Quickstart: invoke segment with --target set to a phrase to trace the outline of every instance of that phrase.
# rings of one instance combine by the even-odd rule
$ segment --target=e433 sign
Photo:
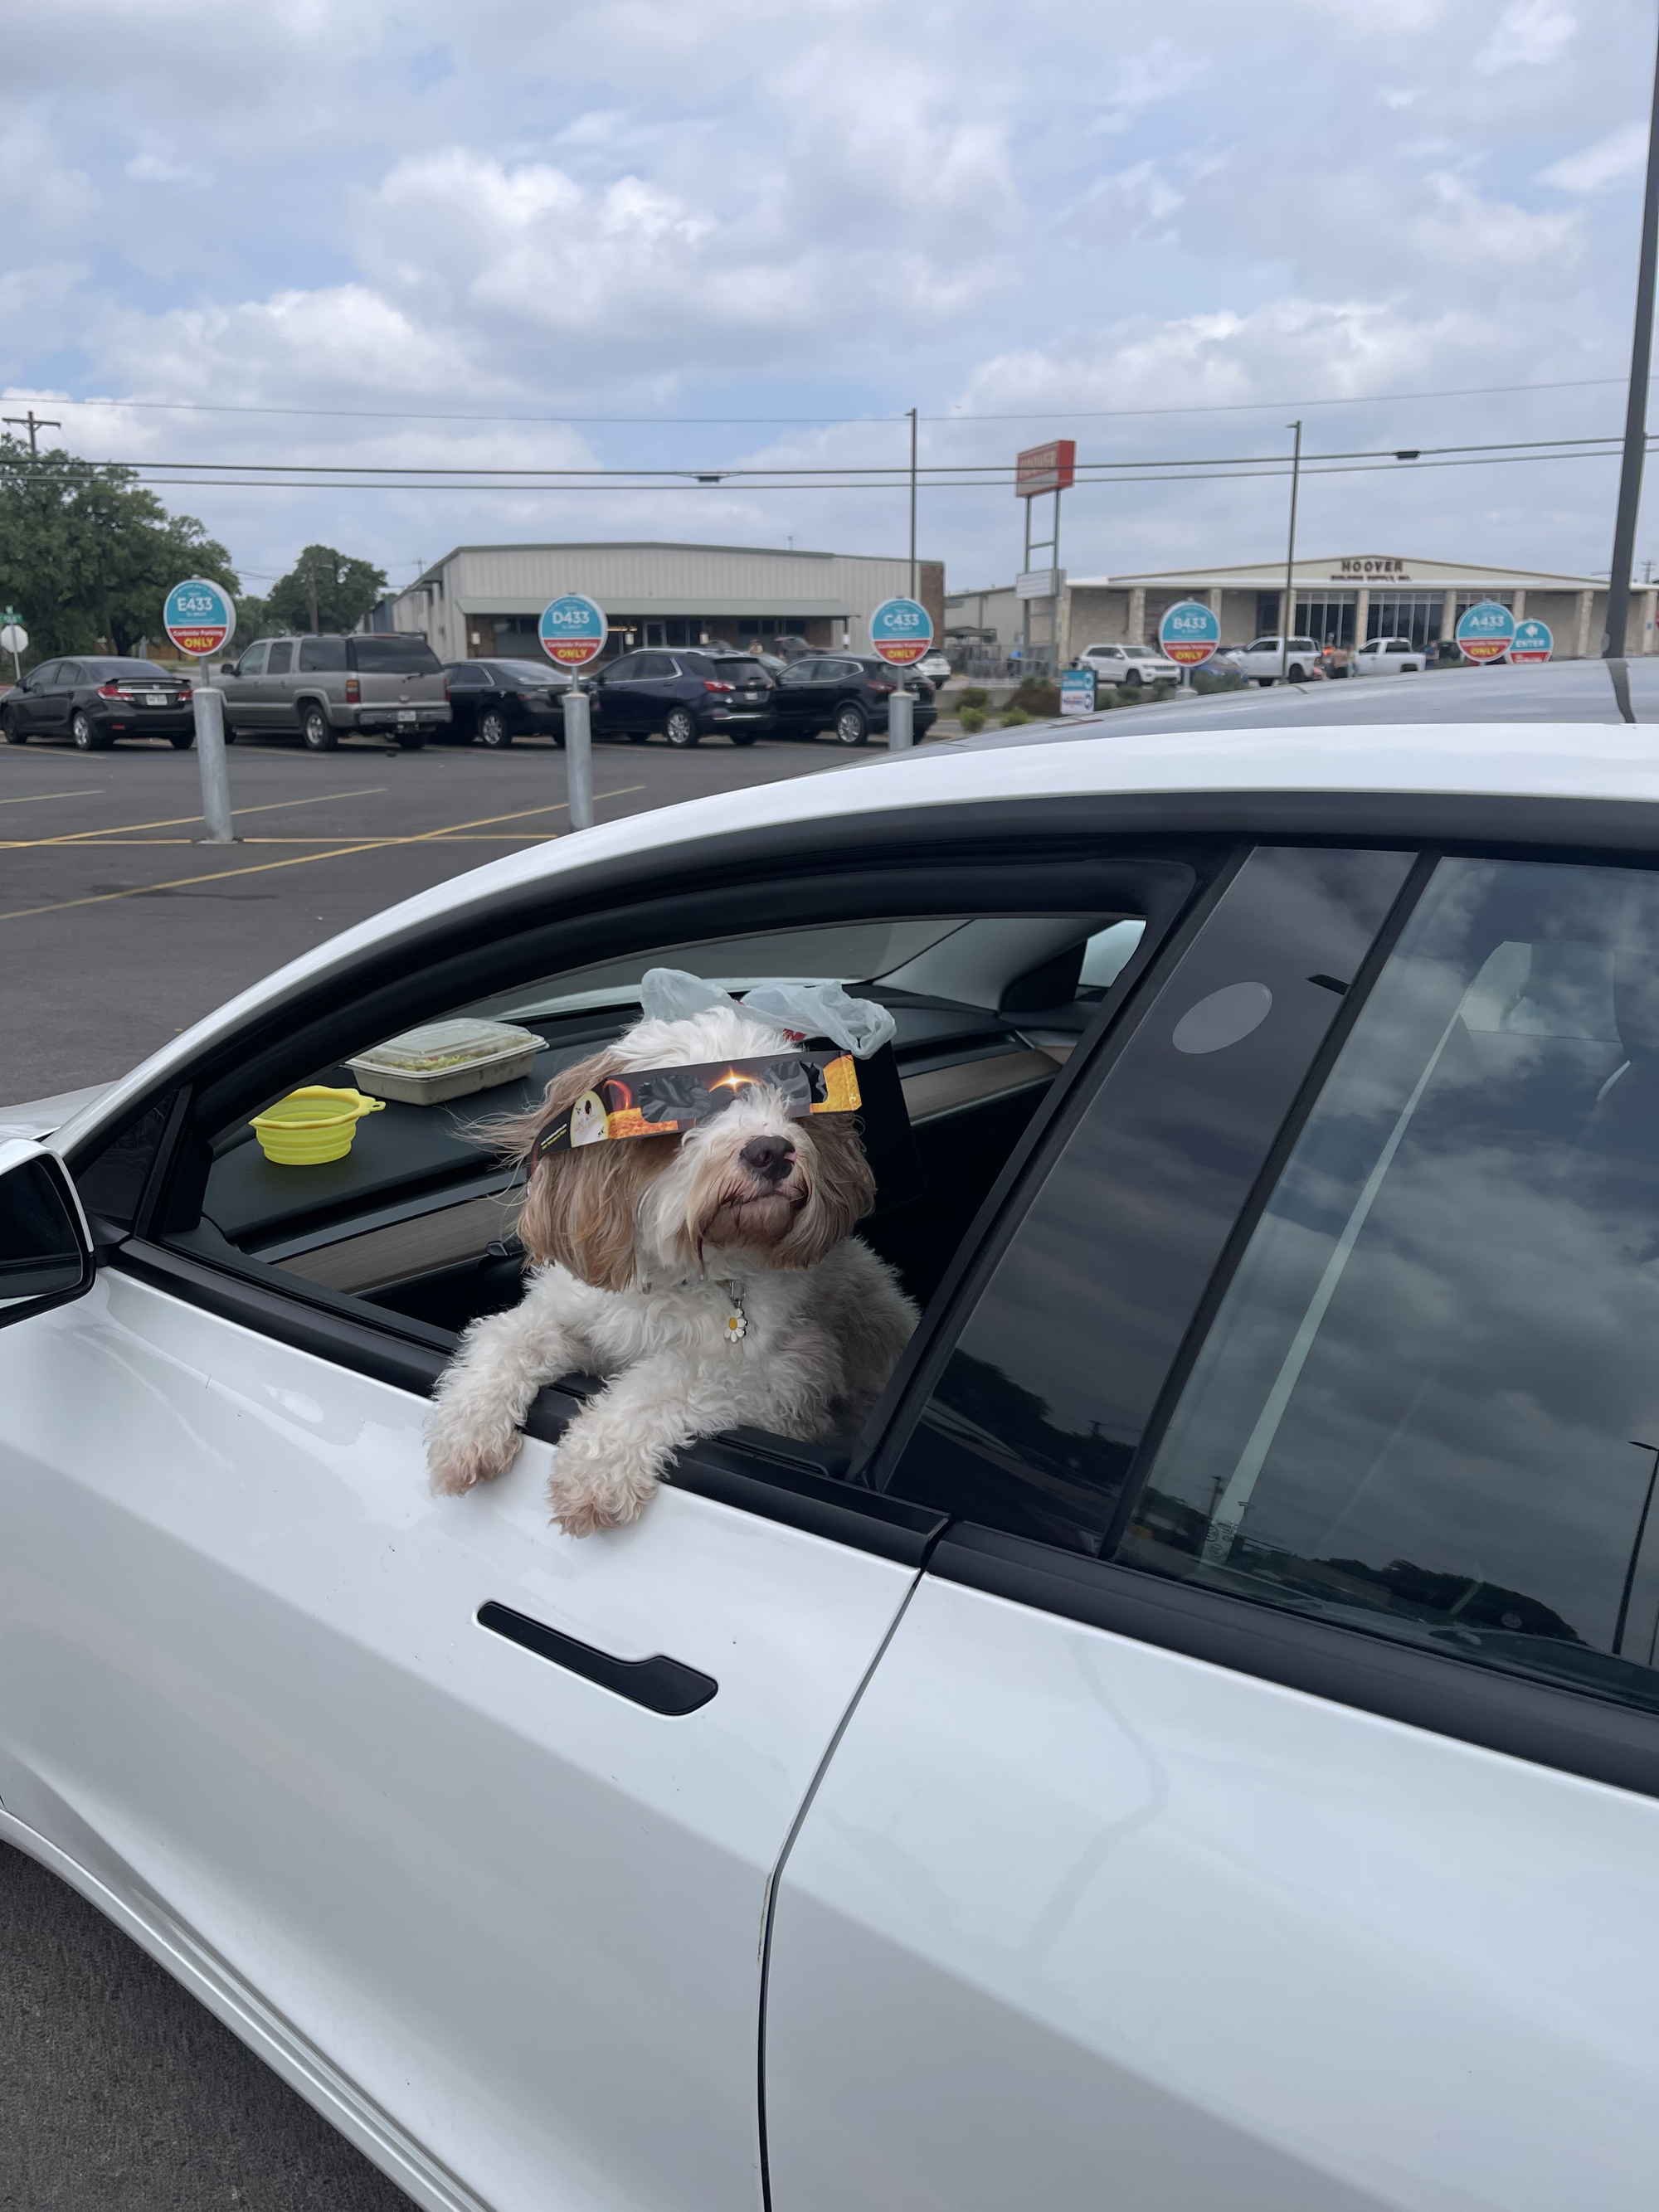
[[[164,599],[163,621],[167,635],[179,652],[201,659],[219,651],[234,634],[236,618],[234,603],[222,588],[206,579],[190,579],[172,588]]]

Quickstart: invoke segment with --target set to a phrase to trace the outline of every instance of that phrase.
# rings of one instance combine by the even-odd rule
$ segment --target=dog
[[[427,1434],[433,1490],[455,1496],[506,1471],[521,1448],[520,1425],[542,1385],[578,1370],[608,1379],[562,1436],[547,1494],[556,1524],[579,1536],[631,1521],[650,1498],[674,1453],[696,1440],[743,1425],[810,1441],[858,1430],[890,1378],[919,1316],[890,1267],[849,1232],[873,1205],[874,1184],[852,1112],[791,1115],[782,1092],[763,1084],[745,1088],[715,1117],[682,1132],[596,1142],[605,1079],[645,1070],[756,1059],[790,1053],[797,1036],[730,1001],[678,1019],[643,1018],[612,1046],[555,1076],[538,1109],[496,1129],[504,1151],[532,1163],[518,1228],[533,1271],[519,1306],[471,1324],[438,1388]],[[544,1148],[567,1124],[572,1127],[564,1149]]]

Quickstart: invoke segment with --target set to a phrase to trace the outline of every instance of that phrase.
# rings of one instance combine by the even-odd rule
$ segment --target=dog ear
[[[530,1113],[492,1124],[490,1138],[512,1158],[532,1161],[532,1170],[518,1219],[517,1231],[529,1256],[540,1264],[556,1262],[582,1281],[614,1291],[628,1288],[635,1278],[635,1205],[640,1189],[661,1169],[678,1140],[672,1137],[600,1141],[535,1158],[535,1147],[545,1128],[570,1112],[578,1099],[618,1068],[614,1054],[602,1051],[560,1072],[550,1081],[540,1105]]]
[[[772,1255],[773,1266],[804,1269],[817,1264],[873,1207],[876,1182],[863,1150],[858,1122],[854,1115],[839,1114],[809,1119],[797,1127],[805,1133],[795,1141],[811,1145],[809,1197]]]

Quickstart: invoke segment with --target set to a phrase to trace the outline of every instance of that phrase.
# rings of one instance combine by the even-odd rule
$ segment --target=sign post
[[[198,680],[192,688],[192,706],[205,834],[204,842],[234,842],[225,744],[222,694]],[[163,626],[175,649],[199,661],[221,650],[234,631],[236,611],[230,596],[210,581],[195,577],[172,588],[163,601]]]
[[[22,626],[21,618],[15,609],[8,607],[0,615],[0,648],[11,653],[14,663],[14,682],[21,681],[20,655],[28,646],[28,634]]]
[[[567,593],[548,604],[539,620],[538,633],[543,649],[553,664],[568,672],[570,683],[562,702],[568,805],[572,829],[583,830],[594,826],[591,739],[591,702],[580,683],[580,671],[599,657],[608,637],[608,618],[595,601],[580,593]]]
[[[1066,671],[1061,676],[1060,683],[1060,709],[1062,716],[1093,714],[1097,705],[1097,675],[1091,668],[1078,668]]]
[[[1553,633],[1547,625],[1534,619],[1528,619],[1517,624],[1510,651],[1510,662],[1516,664],[1532,664],[1547,662],[1553,653]]]
[[[914,665],[925,655],[933,640],[932,618],[918,600],[900,596],[884,602],[871,613],[869,626],[872,651],[890,665],[902,669]],[[914,745],[914,695],[901,683],[896,685],[889,704],[889,750],[908,750]]]
[[[1016,493],[1025,501],[1024,550],[1021,582],[1048,580],[1049,590],[1028,589],[1019,592],[1023,601],[1022,674],[1031,672],[1031,605],[1034,598],[1048,598],[1051,606],[1049,648],[1057,666],[1059,656],[1059,605],[1061,579],[1058,555],[1060,493],[1075,483],[1076,441],[1063,438],[1016,455]],[[1033,540],[1031,533],[1032,500],[1052,492],[1054,499],[1051,535],[1048,540]],[[1045,572],[1032,571],[1033,550],[1048,551],[1048,562]]]
[[[1220,647],[1220,624],[1215,611],[1201,602],[1188,600],[1172,605],[1163,617],[1158,625],[1158,640],[1167,656],[1182,670],[1182,682],[1188,680],[1186,672],[1208,660]]]
[[[1503,658],[1516,638],[1517,626],[1511,611],[1497,602],[1486,601],[1472,605],[1457,621],[1455,639],[1463,656],[1473,662],[1491,664]]]

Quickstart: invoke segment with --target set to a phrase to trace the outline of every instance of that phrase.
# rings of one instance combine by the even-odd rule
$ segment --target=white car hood
[[[113,1086],[106,1082],[36,1100],[0,1107],[0,1139],[46,1139],[83,1109],[92,1106]]]

